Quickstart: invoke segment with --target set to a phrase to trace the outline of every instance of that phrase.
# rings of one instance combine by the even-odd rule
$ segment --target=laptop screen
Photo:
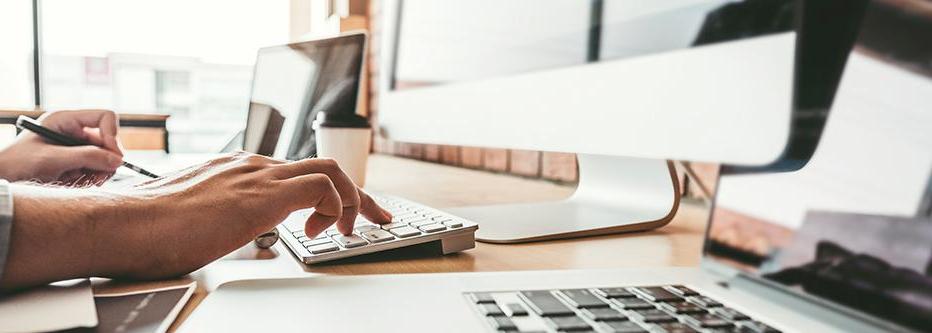
[[[360,32],[336,37],[263,48],[258,53],[254,73],[246,137],[244,148],[273,146],[275,157],[293,160],[305,158],[316,154],[316,143],[311,125],[317,112],[324,111],[335,113],[356,113],[366,36]],[[264,140],[264,136],[281,132],[277,140]]]
[[[876,0],[868,3],[859,23],[857,37],[851,49],[821,135],[802,144],[811,144],[812,155],[791,169],[779,166],[724,166],[718,183],[706,248],[706,258],[735,268],[747,274],[784,285],[791,291],[812,296],[904,326],[924,330],[932,328],[932,187],[932,11],[932,0]]]

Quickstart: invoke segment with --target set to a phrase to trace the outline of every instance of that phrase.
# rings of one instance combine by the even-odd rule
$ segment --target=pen
[[[38,122],[28,117],[22,115],[17,118],[16,126],[21,129],[30,131],[56,144],[66,146],[79,146],[92,145],[91,143],[60,133],[40,125]],[[123,161],[121,165],[141,174],[153,178],[157,178],[160,177],[140,167],[125,161]]]

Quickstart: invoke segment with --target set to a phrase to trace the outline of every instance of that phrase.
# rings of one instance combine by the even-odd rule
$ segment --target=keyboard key
[[[715,300],[709,297],[705,296],[695,296],[697,297],[692,297],[688,299],[690,303],[691,302],[700,306],[707,308],[711,308],[722,307],[722,304]]]
[[[326,231],[326,235],[331,236],[338,235],[342,234],[336,229],[329,229],[327,230]]]
[[[407,226],[403,227],[395,228],[388,231],[400,238],[404,238],[419,235],[422,233],[420,231],[414,228]]]
[[[308,251],[313,254],[318,254],[336,251],[340,248],[334,243],[328,241],[327,243],[313,246],[307,247]]]
[[[356,233],[360,233],[371,230],[380,228],[380,226],[369,224],[371,225],[366,225],[358,227],[357,227],[354,229]]]
[[[739,324],[741,332],[766,333],[780,333],[780,331],[761,322],[757,321],[747,321]]]
[[[303,231],[296,231],[292,233],[295,238],[306,237],[306,236]]]
[[[505,310],[511,315],[509,316],[526,316],[528,313],[526,309],[521,304],[517,303],[508,303]]]
[[[649,323],[668,322],[677,321],[676,318],[663,311],[656,309],[645,309],[641,310],[634,310],[629,313],[632,317],[637,318],[644,322]]]
[[[699,293],[687,287],[680,285],[674,285],[672,286],[667,286],[666,289],[680,296],[695,296],[699,295]]]
[[[734,325],[729,321],[724,319],[718,316],[710,314],[695,314],[689,316],[683,317],[684,322],[692,325],[697,327],[708,328],[722,328],[731,327]]]
[[[675,322],[677,323],[664,323],[656,325],[656,332],[661,333],[698,333],[698,331],[682,323]]]
[[[615,309],[609,308],[593,308],[591,309],[585,309],[583,312],[584,315],[589,318],[596,321],[621,321],[628,320],[627,316],[626,316],[619,311]]]
[[[331,243],[331,240],[328,238],[323,238],[321,239],[316,239],[303,242],[302,243],[303,246],[308,247],[314,246],[318,245]]]
[[[485,303],[495,303],[495,301],[491,294],[487,293],[471,293],[466,297],[469,299],[474,303],[478,304]]]
[[[544,317],[557,316],[562,316],[575,315],[575,312],[564,304],[548,291],[544,290],[545,291],[523,291],[519,292],[520,297],[522,297],[533,311],[539,315]]]
[[[446,227],[441,224],[427,224],[429,225],[424,225],[419,227],[420,230],[427,233],[431,233],[441,231],[446,229]]]
[[[363,246],[368,244],[368,242],[360,237],[356,235],[348,235],[350,236],[342,235],[332,237],[336,242],[345,248],[353,248]]]
[[[611,332],[620,333],[646,333],[647,331],[637,323],[629,321],[611,321],[602,323],[605,328]]]
[[[435,224],[436,222],[426,219],[421,219],[423,220],[418,220],[409,222],[409,225],[413,227],[418,227],[428,225]],[[441,224],[436,224],[439,225]]]
[[[390,223],[381,225],[381,229],[385,230],[389,230],[395,228],[404,227],[408,226],[408,224],[403,222],[394,222]]]
[[[655,307],[654,305],[642,299],[634,297],[636,298],[617,298],[613,301],[622,308],[627,310],[634,309],[654,309]]]
[[[507,317],[499,316],[495,316],[491,317],[488,317],[488,322],[492,325],[493,329],[500,331],[507,331],[516,330],[517,327],[511,319]]]
[[[637,296],[632,293],[625,288],[600,288],[595,291],[604,297],[609,298],[632,298]]]
[[[560,290],[560,294],[564,296],[571,306],[578,308],[591,308],[608,307],[609,305],[585,289],[567,289],[563,290]]]
[[[576,316],[566,316],[564,317],[556,317],[548,318],[547,322],[550,326],[558,331],[588,331],[592,329],[590,325],[582,319]]]
[[[368,240],[373,243],[377,243],[387,241],[396,238],[388,232],[380,229],[376,229],[361,233],[360,235],[364,238]]]
[[[310,241],[311,239],[305,236],[300,236],[302,237],[297,237],[297,241],[299,242],[303,242]]]
[[[658,308],[679,314],[707,313],[707,311],[701,307],[695,304],[688,302],[677,302],[661,303]]]
[[[714,309],[713,312],[718,315],[724,318],[729,320],[736,321],[750,319],[748,316],[738,311],[731,308],[722,308]]]
[[[463,223],[459,221],[451,220],[447,220],[449,221],[443,221],[442,224],[450,228],[459,228],[463,226]]]
[[[506,314],[502,310],[497,304],[493,303],[482,303],[478,305],[479,311],[482,315],[489,316],[503,316]]]
[[[682,298],[661,287],[638,287],[633,289],[634,291],[644,296],[648,300],[656,302],[679,302],[683,300]]]

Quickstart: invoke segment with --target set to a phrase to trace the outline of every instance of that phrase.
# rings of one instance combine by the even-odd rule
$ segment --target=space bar
[[[548,291],[544,290],[545,291],[521,291],[519,294],[537,314],[543,317],[554,316],[561,316],[574,315],[576,313],[565,305]]]

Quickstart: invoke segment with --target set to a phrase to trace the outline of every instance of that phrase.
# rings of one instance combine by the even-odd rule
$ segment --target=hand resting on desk
[[[236,153],[176,172],[117,192],[91,188],[77,189],[15,183],[12,188],[15,208],[9,256],[6,269],[0,282],[0,289],[11,290],[69,278],[95,276],[118,278],[153,279],[176,276],[191,272],[250,242],[254,237],[274,227],[294,210],[311,207],[316,209],[304,225],[307,235],[316,235],[336,222],[341,233],[350,233],[358,213],[377,223],[389,223],[392,217],[349,179],[332,159],[310,159],[293,162],[285,162],[246,153]]]

